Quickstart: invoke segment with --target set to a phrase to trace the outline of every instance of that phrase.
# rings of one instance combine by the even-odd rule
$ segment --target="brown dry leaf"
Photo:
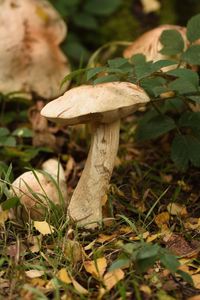
[[[97,278],[101,278],[103,275],[105,271],[107,266],[107,262],[105,257],[100,257],[102,258],[99,258],[94,261],[86,261],[83,263],[85,270],[89,273],[94,277]]]
[[[159,1],[157,0],[141,0],[141,1],[143,8],[144,13],[146,13],[146,14],[160,10],[161,5]]]
[[[104,294],[112,289],[118,282],[124,278],[124,272],[120,269],[116,269],[114,270],[106,273],[103,278],[103,283],[105,287],[100,288],[99,292],[99,296],[98,299],[101,299]]]
[[[41,247],[42,235],[40,234],[41,235],[33,236],[29,236],[27,240],[28,240],[28,241],[32,246],[31,245],[30,250],[32,253],[36,253],[40,251]]]
[[[172,234],[168,239],[167,241],[165,238],[164,242],[165,240],[168,249],[169,249],[176,255],[184,257],[196,257],[200,251],[200,249],[199,245],[195,245],[194,240],[189,246],[189,243],[180,235],[176,234]]]
[[[120,233],[122,234],[126,234],[133,233],[133,229],[129,226],[121,226],[119,230]]]
[[[55,230],[55,228],[47,223],[46,221],[34,221],[34,227],[43,235],[52,234]]]
[[[80,261],[82,260],[82,252],[83,250],[79,242],[77,241],[68,239],[65,243],[64,246],[64,254],[67,259],[72,263],[75,264]]]
[[[164,212],[163,212],[155,216],[154,220],[158,227],[162,227],[163,225],[168,223],[170,218],[170,216],[168,212],[166,211]]]
[[[9,211],[7,210],[3,211],[0,211],[0,226],[3,226],[6,221],[8,220],[9,216]]]
[[[96,240],[96,242],[103,243],[113,240],[117,235],[117,233],[115,233],[111,235],[106,235],[102,233],[103,234],[99,234],[99,236]]]
[[[43,276],[44,275],[44,271],[38,270],[28,270],[30,271],[25,271],[26,276],[33,279],[34,278],[38,278]]]
[[[186,208],[185,205],[182,205],[178,203],[169,203],[167,207],[167,209],[170,215],[173,215],[186,216],[188,213]]]
[[[187,298],[187,300],[200,300],[200,294],[198,295],[197,295]]]
[[[196,274],[191,276],[193,280],[194,284],[194,287],[198,289],[200,289],[200,274]]]
[[[62,281],[67,284],[68,284],[72,283],[72,279],[71,281],[70,277],[67,272],[66,268],[63,268],[59,270],[57,274],[57,277]]]

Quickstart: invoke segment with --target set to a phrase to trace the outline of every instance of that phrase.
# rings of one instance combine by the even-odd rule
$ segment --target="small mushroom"
[[[47,211],[51,209],[50,201],[55,205],[62,205],[66,207],[67,201],[68,200],[66,183],[65,180],[64,171],[60,163],[55,159],[50,159],[43,163],[42,168],[45,172],[39,171],[29,171],[24,173],[17,178],[12,184],[11,189],[11,193],[18,197],[22,206],[22,212],[18,210],[14,213],[18,219],[20,216],[23,220],[27,220],[29,216],[32,220],[44,220]]]
[[[50,120],[58,123],[62,123],[66,125],[72,125],[91,122],[92,136],[91,145],[86,163],[80,179],[77,186],[74,191],[68,209],[69,215],[78,225],[92,228],[96,227],[98,223],[102,221],[102,208],[101,201],[107,190],[112,173],[118,149],[120,124],[120,119],[130,114],[150,100],[147,94],[139,87],[131,83],[125,82],[112,82],[95,85],[85,85],[73,88],[57,99],[49,103],[42,109],[41,114]]]
[[[64,90],[60,90],[60,84],[64,76],[70,72],[69,64],[67,59],[59,48],[59,46],[66,36],[67,32],[66,25],[57,12],[49,2],[45,0],[4,0],[0,2],[0,81],[0,92],[5,93],[16,91],[21,91],[29,93],[35,92],[38,96],[48,99],[54,98],[62,94]]]
[[[123,54],[125,58],[130,58],[134,55],[139,54],[143,54],[147,57],[147,61],[154,61],[154,62],[162,59],[166,59],[169,58],[165,55],[164,55],[159,52],[162,49],[162,45],[159,40],[161,35],[163,31],[168,30],[177,30],[182,36],[186,46],[187,42],[186,35],[186,28],[184,27],[179,26],[175,25],[162,25],[160,26],[155,28],[145,33],[135,40],[131,45],[126,48]]]

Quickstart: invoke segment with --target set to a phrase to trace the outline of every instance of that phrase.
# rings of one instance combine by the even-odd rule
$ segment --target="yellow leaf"
[[[25,271],[26,276],[30,278],[36,278],[40,277],[44,275],[44,271],[36,270],[28,270],[30,271]]]
[[[52,234],[55,230],[55,228],[47,223],[46,221],[34,221],[34,227],[43,235]]]
[[[71,277],[72,283],[77,292],[79,292],[79,293],[84,295],[88,294],[88,291],[82,286],[74,279]]]
[[[149,13],[154,12],[159,10],[161,6],[160,2],[157,0],[141,0],[142,6],[143,4],[143,9],[144,13],[148,14]]]
[[[163,212],[159,214],[156,216],[155,216],[154,220],[158,227],[162,227],[163,225],[168,223],[170,218],[170,216],[168,212],[166,211],[167,212]]]
[[[150,296],[152,293],[152,291],[150,287],[146,285],[142,285],[139,287],[140,291],[141,291]]]
[[[183,223],[185,224],[183,224],[186,229],[196,230],[200,230],[200,218],[190,218],[185,222]]]
[[[63,268],[59,270],[57,274],[58,278],[62,281],[67,284],[71,283],[72,281],[69,276],[66,269],[64,268]]]
[[[8,210],[4,210],[6,211],[0,211],[0,225],[4,225],[4,224],[7,220],[9,216],[9,214]]]
[[[103,283],[105,287],[100,288],[99,293],[99,298],[97,299],[101,299],[101,298],[104,294],[112,289],[118,282],[124,278],[124,272],[120,269],[116,269],[114,270],[106,273],[103,278]]]
[[[175,215],[186,216],[188,214],[185,206],[177,203],[169,203],[167,207],[167,209],[170,215]]]
[[[194,284],[194,287],[198,289],[200,289],[200,274],[196,274],[191,276],[193,280]]]
[[[107,235],[103,234],[99,234],[99,236],[96,241],[102,243],[110,241],[117,236],[117,234]]]
[[[46,280],[39,278],[32,278],[30,281],[31,285],[35,286],[36,287],[44,287],[47,282]]]
[[[162,236],[162,233],[157,233],[159,234],[156,234],[148,236],[146,241],[149,243],[155,240],[161,236]]]
[[[130,240],[140,240],[142,238],[143,239],[147,239],[147,238],[150,234],[148,231],[141,234],[141,236],[131,237],[130,236]]]
[[[103,275],[105,271],[107,266],[107,262],[105,258],[103,257],[96,259],[96,261],[86,261],[83,263],[86,271],[92,275],[93,277],[97,278],[101,278]]]

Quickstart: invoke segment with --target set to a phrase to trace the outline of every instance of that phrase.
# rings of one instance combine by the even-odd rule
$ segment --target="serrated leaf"
[[[168,86],[170,90],[176,91],[177,92],[181,94],[186,94],[191,92],[197,92],[198,90],[198,88],[193,83],[193,82],[186,80],[188,79],[182,78],[178,78],[171,82],[170,82]]]
[[[191,18],[190,19],[187,24],[187,37],[190,42],[193,42],[199,39],[200,39],[200,14],[198,14],[196,15]]]
[[[112,13],[121,5],[122,1],[120,0],[100,0],[102,1],[96,0],[87,0],[84,6],[84,10],[92,14],[97,15],[104,15],[106,16],[111,14]]]
[[[188,63],[188,64],[195,65],[200,65],[200,45],[193,45],[190,47],[182,54],[181,59]]]
[[[180,53],[183,52],[184,48],[184,42],[182,36],[178,31],[174,30],[164,30],[161,35],[160,37],[160,41],[163,46],[163,47],[160,51],[160,53],[167,55],[175,55]]]
[[[167,80],[162,77],[157,77],[153,78],[145,78],[140,81],[140,84],[143,89],[150,95],[155,96],[157,96],[156,89],[157,88],[163,87],[165,85],[166,81]]]
[[[168,75],[171,75],[188,81],[195,86],[198,87],[199,83],[199,77],[197,73],[189,69],[181,68],[177,68],[179,69],[172,70],[167,72]]]
[[[152,67],[152,63],[150,62],[146,62],[141,64],[142,63],[135,64],[135,68],[134,68],[137,80],[141,80],[141,79],[146,77],[153,73]]]
[[[136,133],[136,139],[141,141],[158,138],[160,136],[172,130],[177,127],[176,126],[175,123],[173,119],[165,115],[158,115],[145,122],[141,122],[138,127]]]

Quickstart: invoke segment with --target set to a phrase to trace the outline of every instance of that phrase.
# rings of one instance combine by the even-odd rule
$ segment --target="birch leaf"
[[[46,221],[34,221],[34,227],[43,235],[52,234],[55,230],[55,228],[47,223]]]

